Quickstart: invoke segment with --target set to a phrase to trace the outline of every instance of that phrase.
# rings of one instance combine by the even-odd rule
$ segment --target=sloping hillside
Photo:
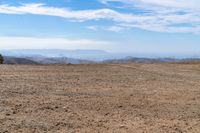
[[[26,57],[27,59],[37,62],[41,64],[82,64],[93,63],[92,61],[86,60],[76,59],[64,57],[50,57],[52,58],[48,57],[43,57],[39,56],[41,57]]]
[[[24,58],[13,57],[9,57],[8,56],[4,57],[4,64],[40,64],[38,62]]]
[[[55,58],[57,57],[52,58],[42,57],[17,57],[9,56],[5,56],[4,59],[5,59],[4,64],[82,64],[93,63],[92,61],[84,60],[77,59],[67,58],[62,57],[58,58],[60,57]]]

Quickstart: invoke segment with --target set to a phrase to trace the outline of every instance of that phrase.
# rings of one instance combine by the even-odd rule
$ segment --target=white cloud
[[[86,27],[91,30],[97,30],[98,28],[98,26],[91,25],[91,26]]]
[[[125,29],[125,26],[108,26],[110,27],[106,27],[103,29],[114,32],[119,32]]]
[[[193,9],[200,9],[200,1],[196,0],[98,0],[101,2],[105,4],[108,4],[110,2],[119,2],[127,4],[134,6],[144,6],[142,7],[146,6],[151,7],[149,6],[154,7],[161,7],[176,8]]]
[[[50,7],[43,5],[45,4],[40,4],[35,3],[31,4],[25,4],[21,6],[14,6],[4,5],[0,5],[0,13],[11,14],[30,14],[43,15],[47,15],[61,17],[69,19],[81,21],[92,20],[107,19],[111,19],[115,21],[121,21],[122,19],[129,21],[129,19],[133,16],[126,14],[122,14],[110,9],[106,9],[90,10],[85,10],[75,11],[67,9],[62,8]]]
[[[109,3],[116,2],[122,3],[122,4],[126,5],[126,9],[128,6],[130,11],[132,9],[140,11],[142,12],[139,15],[135,15],[138,17],[137,21],[133,21],[129,23],[124,23],[120,25],[123,26],[131,28],[138,28],[146,30],[162,32],[181,32],[200,33],[200,1],[196,0],[98,0],[102,3],[109,5]]]
[[[153,0],[99,0],[104,3],[111,2],[121,2],[125,4],[132,4],[137,7],[137,10],[150,10],[146,13],[135,14],[133,11],[131,14],[131,8],[129,13],[123,13],[116,11],[112,9],[107,9],[85,10],[71,10],[63,8],[51,7],[47,6],[43,4],[24,4],[20,6],[0,5],[0,13],[7,14],[29,14],[44,15],[55,16],[65,18],[71,21],[76,21],[80,22],[90,20],[112,20],[114,24],[121,25],[117,27],[115,26],[109,26],[108,30],[116,32],[121,30],[124,28],[138,28],[146,30],[162,32],[185,32],[200,33],[200,15],[199,11],[200,11],[199,4],[195,4],[195,2],[200,3],[200,1],[194,0]],[[87,28],[95,30],[98,27],[91,26]]]
[[[111,42],[102,41],[83,39],[79,39],[75,40],[62,38],[46,38],[28,37],[0,37],[0,43],[1,41],[0,48],[1,49],[100,49],[104,50],[112,44]]]
[[[129,26],[121,24],[122,25],[118,25],[106,26],[101,26],[93,25],[86,27],[91,30],[96,30],[94,31],[98,30],[101,30],[115,32],[120,32],[126,29],[128,29]]]

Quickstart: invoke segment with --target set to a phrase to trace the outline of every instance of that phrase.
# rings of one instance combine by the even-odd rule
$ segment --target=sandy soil
[[[36,132],[37,133],[47,132],[58,133],[74,133],[78,132],[89,133],[138,133],[200,133],[200,64],[169,64],[164,63],[156,64],[136,64],[113,64],[91,65],[45,65],[41,66],[15,65],[0,65],[0,133],[13,133],[17,132],[30,133]]]

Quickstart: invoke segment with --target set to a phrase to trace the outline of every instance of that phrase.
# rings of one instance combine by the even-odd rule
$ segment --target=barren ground
[[[41,65],[36,66],[26,65],[0,65],[0,133],[13,133],[17,132],[30,133],[34,132],[39,133],[45,132],[60,133],[72,133],[77,132],[90,133],[94,133],[98,132],[103,133],[177,133],[200,133],[200,64],[172,64],[168,63],[146,64],[140,64],[135,63],[131,64],[121,64],[65,65]]]

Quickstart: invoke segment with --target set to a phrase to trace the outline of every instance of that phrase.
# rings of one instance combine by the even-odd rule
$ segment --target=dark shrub
[[[4,60],[3,56],[0,54],[0,64],[3,64]]]

